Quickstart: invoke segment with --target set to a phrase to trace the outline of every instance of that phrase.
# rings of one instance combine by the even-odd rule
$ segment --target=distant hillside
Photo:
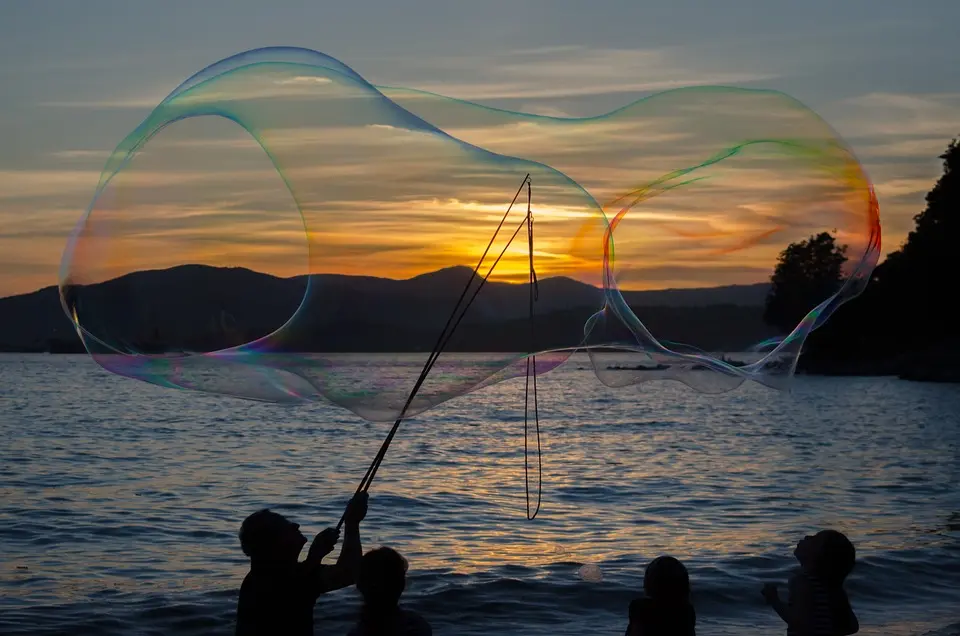
[[[735,285],[707,288],[675,289],[656,290],[636,292],[624,292],[624,296],[631,307],[700,307],[714,305],[763,306],[771,284],[765,282],[746,285]]]
[[[163,270],[137,272],[98,284],[78,287],[73,291],[84,325],[110,334],[111,341],[123,343],[132,350],[213,350],[239,344],[270,333],[283,324],[300,306],[307,283],[307,277],[281,278],[244,269],[190,265]],[[339,275],[318,275],[289,342],[292,349],[315,351],[429,351],[472,271],[459,266],[403,280]],[[625,292],[624,297],[634,309],[643,308],[641,319],[658,337],[715,349],[742,347],[770,334],[760,319],[768,284],[709,288]],[[524,351],[531,345],[528,318],[529,289],[527,284],[487,283],[464,319],[448,349],[463,351]],[[0,351],[80,350],[79,341],[60,306],[58,291],[53,286],[33,293],[0,299]],[[541,279],[538,289],[535,347],[568,346],[577,341],[587,318],[602,306],[602,290],[565,277]]]

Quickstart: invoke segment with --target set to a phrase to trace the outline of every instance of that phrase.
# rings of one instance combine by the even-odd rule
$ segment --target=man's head
[[[283,516],[268,509],[263,509],[248,516],[241,525],[239,536],[243,551],[252,561],[282,563],[296,561],[307,539],[299,530],[299,525],[290,521]]]

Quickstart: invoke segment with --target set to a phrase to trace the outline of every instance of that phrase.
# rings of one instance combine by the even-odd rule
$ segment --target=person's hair
[[[250,515],[243,521],[239,533],[239,538],[243,552],[252,559],[264,556],[275,542],[281,527],[288,522],[285,517],[268,509],[263,509]]]
[[[390,547],[380,547],[366,553],[361,560],[356,586],[363,598],[359,622],[374,634],[393,616],[393,611],[398,608],[399,600],[405,588],[405,581],[408,564],[405,558]]]
[[[689,602],[690,590],[689,575],[684,565],[674,557],[668,556],[660,556],[652,561],[646,568],[644,576],[644,591],[647,597],[655,601],[667,604],[680,604]]]
[[[856,558],[855,548],[848,538],[841,532],[834,530],[823,530],[816,535],[820,540],[821,549],[816,566],[818,573],[830,583],[839,585],[843,583],[854,567]]]

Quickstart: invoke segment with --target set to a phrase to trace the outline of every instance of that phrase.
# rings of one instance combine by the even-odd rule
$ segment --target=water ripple
[[[857,543],[859,561],[849,587],[865,633],[957,635],[960,621],[960,387],[908,383],[890,379],[800,378],[791,395],[748,386],[722,396],[703,396],[673,384],[610,392],[575,362],[541,380],[544,457],[543,510],[535,522],[525,521],[521,382],[511,382],[462,398],[404,425],[374,485],[364,544],[395,546],[412,561],[407,604],[429,617],[437,634],[541,634],[622,633],[628,602],[640,589],[643,565],[657,554],[672,553],[689,564],[703,634],[760,634],[783,629],[757,593],[762,582],[786,579],[794,565],[791,546],[807,532],[826,526],[840,527]],[[82,356],[0,356],[0,436],[0,542],[0,634],[229,634],[245,565],[235,534],[244,515],[267,505],[293,517],[312,533],[334,523],[386,431],[323,405],[281,407],[165,390],[108,375]],[[320,629],[342,634],[357,612],[356,594],[346,589],[320,601]],[[581,582],[576,573],[583,564],[600,566],[602,583]]]

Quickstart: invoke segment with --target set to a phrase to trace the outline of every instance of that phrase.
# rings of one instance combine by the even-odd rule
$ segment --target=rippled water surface
[[[575,360],[541,380],[544,465],[543,511],[532,523],[524,519],[522,381],[509,382],[454,401],[405,424],[380,471],[363,531],[365,546],[392,545],[410,558],[412,577],[404,599],[431,621],[437,634],[623,634],[627,604],[640,588],[644,563],[665,552],[682,558],[691,570],[701,634],[770,634],[785,630],[757,593],[763,582],[787,578],[793,544],[807,532],[829,526],[846,531],[858,547],[858,564],[848,588],[866,634],[954,633],[960,620],[960,386],[914,384],[887,378],[799,378],[791,395],[749,385],[722,396],[705,396],[673,383],[609,391]],[[244,516],[265,505],[287,513],[312,533],[334,523],[389,426],[367,424],[349,413],[323,405],[281,407],[167,390],[108,375],[83,356],[0,356],[0,634],[229,634],[245,563],[235,534]],[[358,607],[355,591],[345,589],[318,602],[318,633],[344,634]],[[581,564],[598,564],[604,581],[592,584],[576,576]]]

